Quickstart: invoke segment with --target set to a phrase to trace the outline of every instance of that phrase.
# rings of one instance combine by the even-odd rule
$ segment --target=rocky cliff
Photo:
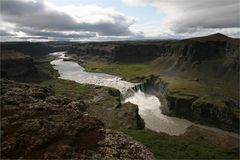
[[[218,33],[209,36],[180,40],[145,41],[119,42],[88,43],[80,44],[73,44],[69,49],[69,53],[75,54],[80,56],[84,59],[89,60],[89,58],[97,57],[97,59],[102,58],[106,59],[110,61],[119,62],[137,63],[145,61],[152,61],[151,64],[152,70],[157,74],[168,74],[187,77],[194,77],[203,79],[210,78],[222,78],[227,81],[236,82],[238,78],[239,70],[239,39],[231,38]]]
[[[140,116],[138,110],[138,106],[134,104],[130,103],[126,103],[122,104],[120,98],[121,96],[119,91],[115,89],[97,86],[94,91],[96,95],[92,95],[94,96],[87,102],[85,103],[88,105],[87,110],[91,115],[99,119],[104,123],[107,128],[120,129],[124,128],[133,129],[144,129],[145,126],[144,121]],[[84,99],[87,100],[87,98]]]
[[[34,56],[32,57],[37,57],[44,56],[52,52],[63,51],[68,50],[70,46],[71,48],[71,43],[61,42],[56,42],[52,41],[54,42],[1,42],[1,51],[4,52],[9,50],[17,52],[21,52],[27,55]]]
[[[33,60],[30,56],[24,55],[23,53],[12,51],[8,50],[10,51],[2,51],[0,60],[1,62],[1,76],[3,77],[10,78],[23,77],[36,71],[36,69],[34,65]]]
[[[224,129],[224,130],[233,131],[237,133],[239,132],[239,114],[236,112],[232,110],[236,109],[238,109],[238,104],[230,99],[228,98],[208,96],[198,97],[191,96],[186,95],[182,96],[177,96],[169,94],[168,93],[167,98],[168,106],[169,110],[168,114],[175,116],[182,117],[192,120],[199,123],[203,123],[207,124]]]
[[[168,74],[186,77],[192,77],[204,79],[221,78],[227,81],[234,82],[238,81],[239,67],[239,39],[235,39],[219,34],[215,34],[210,36],[176,41],[169,41],[151,42],[147,43],[139,42],[126,44],[122,44],[114,47],[112,51],[113,59],[117,61],[137,62],[153,60],[151,63],[152,70],[157,74]]]
[[[143,79],[143,83],[133,88],[135,90],[139,89],[147,93],[155,95],[160,99],[161,103],[161,109],[163,113],[171,116],[183,117],[189,120],[210,125],[224,129],[230,131],[239,132],[239,116],[238,107],[238,101],[235,100],[228,97],[224,97],[219,95],[206,95],[202,96],[187,94],[180,93],[176,93],[169,89],[168,84],[164,80],[157,76],[152,75]]]
[[[152,153],[147,150],[146,147],[140,144],[131,138],[119,132],[111,130],[105,129],[102,122],[84,112],[86,109],[83,103],[67,98],[58,98],[53,96],[51,90],[45,87],[42,87],[5,80],[1,80],[1,153],[1,159],[76,159],[148,159],[154,159]]]
[[[111,58],[116,61],[126,60],[129,61],[135,61],[152,59],[156,58],[160,56],[175,56],[184,58],[184,57],[191,61],[208,60],[211,58],[218,58],[223,56],[226,54],[238,51],[239,39],[236,39],[228,37],[219,33],[204,37],[193,38],[182,40],[173,40],[151,41],[135,41],[127,42],[129,41],[117,42],[112,42],[84,43],[80,44],[76,43],[71,45],[73,46],[69,48],[69,52],[72,53],[82,55],[80,54],[90,55],[94,56],[94,55]]]

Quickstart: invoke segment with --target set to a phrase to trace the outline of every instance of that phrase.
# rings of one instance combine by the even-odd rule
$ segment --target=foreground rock
[[[130,103],[126,103],[122,104],[121,101],[120,97],[120,93],[118,90],[112,89],[108,89],[105,87],[98,87],[95,91],[96,93],[90,101],[85,103],[88,105],[87,110],[89,113],[91,115],[102,121],[107,128],[116,129],[121,129],[125,128],[132,129],[143,129],[145,126],[144,120],[140,117],[137,105]]]
[[[71,158],[84,159],[154,159],[152,153],[147,150],[144,146],[123,134],[119,132],[110,130],[105,130],[102,122],[90,116],[85,112],[83,112],[85,109],[84,103],[65,98],[60,99],[52,96],[51,90],[47,88],[26,84],[22,84],[11,81],[1,80],[1,135],[1,158],[20,159],[67,159]]]

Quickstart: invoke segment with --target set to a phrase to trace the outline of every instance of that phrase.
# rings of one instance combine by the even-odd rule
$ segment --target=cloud
[[[150,5],[156,7],[160,10],[166,13],[167,15],[165,19],[161,24],[167,26],[176,33],[190,33],[195,32],[200,30],[198,29],[209,29],[220,28],[218,29],[227,28],[239,28],[240,26],[239,10],[240,2],[239,0],[201,0],[197,1],[191,0],[134,0],[124,0],[122,1],[130,5]]]
[[[191,0],[121,0],[129,5],[142,6],[149,5],[155,7],[166,15],[163,20],[154,20],[154,22],[148,22],[140,23],[136,22],[134,17],[128,16],[111,8],[100,7],[95,5],[85,5],[79,4],[75,5],[59,6],[54,5],[47,0],[1,0],[0,34],[1,40],[10,39],[38,39],[53,40],[97,40],[136,39],[143,39],[148,37],[152,38],[173,37],[199,36],[220,32],[229,35],[229,36],[240,37],[240,21],[239,8],[240,4],[239,0],[201,0],[197,1]],[[131,9],[135,8],[127,8]]]
[[[63,7],[66,13],[73,16],[78,22],[83,30],[92,31],[98,30],[101,34],[102,35],[123,36],[128,36],[132,34],[134,34],[130,31],[129,27],[133,24],[135,23],[135,21],[133,17],[127,16],[119,12],[118,12],[111,8],[103,8],[93,5],[79,5],[77,6],[67,6]]]
[[[1,29],[0,30],[0,34],[1,38],[3,36],[12,36],[15,35],[5,30]]]
[[[47,37],[62,38],[86,38],[95,37],[96,35],[96,33],[94,32],[72,32],[74,31],[68,32],[51,31],[40,30],[36,30],[31,28],[26,27],[22,27],[17,29],[20,30],[25,33],[32,36],[43,36]]]
[[[53,5],[46,1],[42,0],[1,0],[1,21],[4,23],[12,24],[12,29],[16,32],[23,32],[30,36],[46,36],[56,38],[56,37],[69,38],[87,38],[97,36],[126,36],[135,34],[128,28],[134,23],[134,18],[130,17],[118,12],[113,9],[109,8],[103,8],[96,6],[88,6],[84,5],[72,6],[65,6],[60,8]],[[3,28],[4,30],[9,29],[7,28]]]

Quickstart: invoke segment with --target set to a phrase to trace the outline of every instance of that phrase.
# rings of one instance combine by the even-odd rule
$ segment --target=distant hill
[[[225,35],[220,33],[215,33],[217,34],[212,34],[207,36],[199,37],[191,38],[186,40],[191,40],[203,42],[210,41],[230,41],[234,40],[234,39]]]
[[[53,42],[39,42],[35,43],[29,42],[2,42],[1,45],[1,52],[3,53],[11,51],[14,51],[21,52],[28,55],[35,56],[42,56],[48,54],[52,52],[64,50],[65,46],[63,45],[57,45]]]

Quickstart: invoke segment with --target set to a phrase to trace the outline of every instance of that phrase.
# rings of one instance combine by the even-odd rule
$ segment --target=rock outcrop
[[[4,52],[10,50],[17,52],[21,52],[28,55],[32,56],[37,57],[49,54],[49,53],[53,52],[66,50],[68,45],[64,44],[60,42],[38,42],[34,43],[28,42],[1,42],[1,51]]]
[[[85,104],[80,101],[73,100],[68,98],[58,98],[53,96],[51,91],[49,88],[37,86],[5,80],[1,80],[1,158],[4,159],[83,159],[154,159],[153,154],[140,144],[131,138],[119,132],[105,129],[103,123],[95,118],[88,115],[85,108]]]
[[[237,102],[236,102],[229,98],[220,96],[211,95],[211,96],[207,95],[199,97],[198,96],[188,95],[176,95],[168,93],[166,97],[168,104],[168,112],[164,112],[170,115],[179,117],[183,117],[196,122],[206,124],[220,128],[225,130],[232,131],[238,133],[239,131],[239,119],[238,106]]]
[[[151,75],[144,78],[143,83],[133,88],[135,90],[139,89],[147,93],[155,95],[160,99],[161,103],[161,109],[163,113],[172,116],[183,117],[189,120],[214,126],[230,131],[239,132],[239,123],[238,102],[231,98],[218,95],[212,95],[198,96],[189,94],[173,93],[168,88],[168,84],[158,76]]]
[[[93,116],[101,120],[107,128],[120,129],[120,128],[137,129],[143,129],[145,126],[143,119],[140,116],[138,110],[138,106],[134,104],[130,103],[121,103],[121,96],[119,91],[115,89],[111,88],[101,87],[98,86],[95,90],[96,95],[93,95],[93,99],[92,97],[87,103],[88,107],[87,106],[87,111]]]
[[[5,51],[2,53],[1,54],[1,59],[0,57],[1,63],[1,76],[6,78],[11,78],[22,77],[32,73],[36,71],[36,69],[34,65],[33,60],[30,56],[24,55],[23,53],[12,51],[8,50],[10,51]]]

